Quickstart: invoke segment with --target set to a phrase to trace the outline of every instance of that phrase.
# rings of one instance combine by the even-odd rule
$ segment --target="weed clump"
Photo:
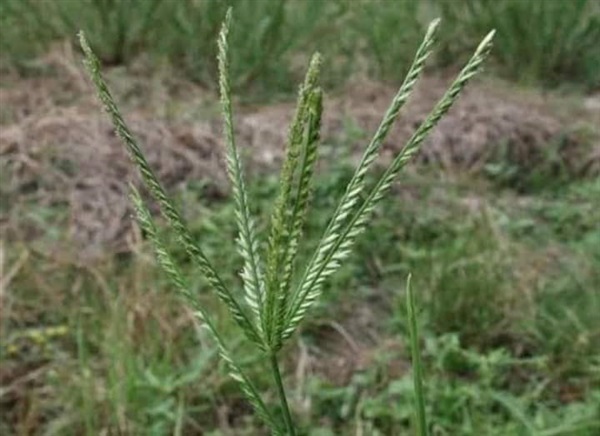
[[[269,363],[279,397],[282,420],[269,408],[223,339],[211,315],[194,294],[160,234],[140,193],[132,185],[131,196],[140,225],[154,246],[158,261],[169,277],[175,290],[211,334],[232,378],[238,382],[247,399],[274,434],[296,435],[296,430],[280,374],[278,356],[284,344],[293,334],[321,294],[325,283],[339,268],[350,253],[359,235],[370,226],[372,213],[385,196],[402,169],[418,151],[429,133],[452,106],[468,82],[480,69],[491,48],[494,31],[486,36],[455,80],[373,186],[367,187],[367,176],[401,108],[407,101],[429,57],[440,20],[431,23],[402,84],[365,151],[315,250],[303,272],[296,274],[298,248],[301,243],[305,218],[310,204],[312,178],[318,151],[322,110],[322,92],[319,82],[321,60],[319,53],[313,56],[299,93],[297,108],[289,131],[286,155],[281,173],[279,195],[274,205],[266,253],[262,252],[253,218],[250,213],[250,203],[242,165],[234,134],[228,44],[231,15],[229,10],[218,38],[219,84],[226,142],[227,171],[232,185],[238,231],[237,248],[243,260],[242,274],[244,302],[226,283],[192,235],[182,216],[158,180],[123,118],[100,72],[100,64],[82,32],[79,37],[86,57],[86,64],[99,96],[112,121],[118,135],[123,141],[151,194],[158,203],[162,213],[179,243],[197,266],[250,343],[262,352]],[[419,428],[422,435],[426,433],[419,374],[416,370],[417,380]],[[416,357],[416,325],[414,321],[414,304],[409,291],[409,311],[412,315],[412,334],[413,352]]]

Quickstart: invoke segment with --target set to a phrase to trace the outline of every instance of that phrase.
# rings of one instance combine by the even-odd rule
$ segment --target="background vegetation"
[[[140,58],[165,59],[188,77],[208,87],[214,87],[217,82],[214,38],[227,7],[231,5],[238,11],[237,32],[232,41],[232,56],[239,61],[233,74],[234,84],[245,88],[250,87],[263,98],[271,98],[294,89],[308,54],[320,50],[330,62],[326,67],[331,84],[341,85],[352,72],[368,73],[374,78],[395,82],[400,81],[429,21],[438,16],[445,22],[446,34],[441,40],[442,52],[437,61],[440,66],[460,65],[481,35],[491,28],[499,29],[494,56],[496,73],[524,83],[557,86],[565,82],[587,87],[599,87],[600,73],[600,4],[594,0],[552,1],[526,0],[373,0],[294,1],[290,0],[58,0],[48,1],[26,0],[1,0],[0,5],[0,46],[3,60],[26,71],[35,57],[46,50],[54,42],[67,39],[76,44],[74,36],[79,29],[85,29],[91,44],[105,63],[130,65]]]
[[[412,168],[397,187],[396,200],[378,211],[374,226],[361,238],[351,260],[327,285],[322,302],[292,342],[284,369],[294,412],[307,435],[355,434],[380,435],[412,434],[413,412],[404,286],[410,271],[419,314],[430,431],[436,435],[597,435],[600,429],[600,179],[596,175],[572,173],[550,142],[546,153],[535,158],[535,167],[499,150],[479,172],[444,171],[432,164]],[[399,1],[171,0],[0,0],[0,90],[5,91],[20,81],[56,75],[42,59],[58,44],[76,44],[75,34],[81,27],[112,74],[120,103],[151,112],[158,90],[133,93],[118,84],[140,76],[153,83],[152,73],[172,75],[213,92],[217,83],[215,38],[227,7],[233,4],[236,16],[231,41],[233,94],[250,95],[253,102],[291,99],[312,49],[323,51],[326,91],[343,90],[347,79],[364,78],[398,84],[430,18],[443,17],[438,53],[429,70],[441,75],[460,64],[487,30],[497,28],[495,46],[485,74],[509,80],[536,92],[565,92],[564,102],[596,92],[600,84],[600,4],[593,0],[460,0]],[[69,241],[64,202],[25,201],[26,193],[40,186],[27,185],[19,195],[10,194],[6,162],[12,146],[0,140],[0,223],[2,230],[0,289],[0,434],[261,434],[264,430],[219,362],[214,346],[172,294],[166,279],[155,266],[151,248],[139,233],[132,232],[126,249],[85,262],[60,242]],[[211,191],[205,180],[187,180],[172,189],[194,232],[231,285],[238,285],[234,238],[236,230],[232,203]],[[313,212],[308,216],[306,261],[352,173],[353,163],[347,144],[365,141],[371,134],[349,119],[336,135],[325,136],[323,154],[330,165],[318,172]],[[258,356],[238,343],[238,332],[199,275],[188,265],[189,280],[260,387],[267,390],[267,399],[275,398]],[[278,188],[275,169],[249,180],[259,232],[264,232]],[[1,107],[0,129],[7,130],[19,107]],[[588,123],[580,140],[597,144],[594,124]],[[183,259],[183,249],[172,240],[173,251]],[[214,116],[208,103],[201,117]],[[18,223],[30,233],[11,231]],[[65,93],[60,101],[77,99]]]

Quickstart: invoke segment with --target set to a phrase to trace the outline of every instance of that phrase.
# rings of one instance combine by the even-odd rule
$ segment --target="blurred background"
[[[412,384],[404,300],[405,277],[412,272],[420,319],[430,428],[433,435],[600,435],[600,59],[600,2],[593,0],[0,0],[0,435],[103,435],[267,435],[217,357],[214,346],[173,294],[148,245],[132,221],[127,183],[140,181],[98,103],[85,72],[75,34],[82,28],[102,62],[112,92],[157,174],[174,198],[208,255],[233,287],[239,287],[240,260],[235,254],[234,213],[224,170],[216,75],[216,36],[227,7],[234,6],[231,54],[236,129],[261,235],[265,234],[297,88],[311,54],[319,50],[324,57],[325,112],[319,168],[300,261],[310,256],[361,154],[394,95],[432,18],[442,17],[440,36],[423,78],[382,149],[377,172],[382,170],[422,121],[488,30],[497,29],[495,45],[482,73],[473,81],[401,177],[345,267],[328,283],[320,304],[284,351],[285,380],[293,411],[306,435],[412,435]],[[175,241],[170,245],[202,302],[218,316],[221,329],[270,404],[274,395],[260,355],[250,349]]]

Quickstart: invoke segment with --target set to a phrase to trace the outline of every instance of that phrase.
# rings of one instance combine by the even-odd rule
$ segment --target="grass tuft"
[[[278,354],[285,340],[289,339],[321,292],[323,285],[349,254],[356,239],[371,223],[371,214],[386,194],[403,167],[416,154],[427,135],[452,106],[467,83],[479,70],[490,50],[494,32],[487,35],[446,93],[376,183],[360,204],[361,197],[366,188],[366,176],[402,105],[406,102],[430,53],[439,20],[431,23],[405,80],[363,156],[328,226],[291,299],[289,294],[297,250],[301,237],[310,194],[310,184],[317,155],[322,108],[322,95],[319,87],[320,55],[313,57],[299,94],[297,110],[290,131],[287,152],[282,171],[280,193],[274,209],[268,246],[266,275],[263,277],[259,249],[260,245],[249,210],[248,192],[244,180],[242,166],[234,135],[228,53],[228,38],[232,17],[229,9],[218,38],[219,81],[227,152],[226,157],[228,173],[233,186],[234,207],[238,230],[238,250],[244,262],[242,277],[247,308],[242,306],[235,295],[225,284],[201,248],[195,243],[187,226],[155,176],[119,111],[100,72],[99,62],[82,33],[80,39],[87,67],[98,94],[116,129],[118,136],[122,139],[150,192],[157,202],[172,231],[187,253],[198,265],[205,278],[250,341],[269,358],[283,416],[283,423],[276,421],[256,389],[226,346],[208,313],[190,291],[189,286],[156,230],[151,217],[138,192],[132,187],[132,198],[140,226],[154,245],[157,259],[178,293],[211,334],[232,378],[237,381],[250,404],[274,434],[296,435],[296,431],[279,368]],[[420,430],[425,431],[423,410],[418,410]],[[416,348],[413,353],[419,380],[420,366]],[[416,386],[420,409],[424,408],[420,387]],[[414,323],[414,307],[410,306],[409,310]],[[416,330],[411,340],[416,345]],[[248,309],[254,314],[247,316]]]

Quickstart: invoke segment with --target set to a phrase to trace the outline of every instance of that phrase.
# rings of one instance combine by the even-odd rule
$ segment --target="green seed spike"
[[[299,191],[294,191],[295,186],[302,191],[308,190],[318,144],[317,134],[311,133],[315,138],[307,143],[305,139],[310,113],[313,113],[313,128],[320,127],[321,105],[320,91],[317,90],[321,61],[321,56],[317,53],[312,58],[299,94],[296,111],[290,127],[286,156],[281,173],[280,192],[275,204],[271,222],[271,229],[268,246],[267,259],[266,297],[264,327],[270,345],[276,349],[280,340],[277,332],[281,330],[278,325],[283,307],[287,300],[286,294],[289,292],[288,275],[291,277],[296,250],[292,246],[298,242],[299,234],[294,234],[294,227],[301,226],[304,214],[300,208],[306,208],[308,204],[298,205],[309,192],[303,192],[298,196]],[[316,107],[310,109],[311,104]],[[306,173],[300,175],[301,170]]]
[[[288,324],[284,335],[285,339],[291,335],[306,313],[320,294],[324,281],[336,271],[349,253],[357,236],[363,231],[368,223],[370,215],[389,189],[392,183],[401,170],[412,157],[417,153],[428,134],[455,102],[466,84],[479,70],[482,63],[489,53],[494,34],[494,30],[484,38],[471,58],[444,95],[398,155],[380,178],[363,203],[353,213],[350,206],[339,205],[338,210],[349,217],[346,225],[339,224],[335,230],[325,234],[306,270],[297,292],[295,300],[288,317]],[[362,189],[360,185],[356,190]]]
[[[431,52],[440,19],[432,22],[429,26],[423,41],[417,51],[414,59],[404,81],[400,87],[375,134],[367,147],[355,172],[329,224],[322,237],[309,265],[313,265],[321,260],[319,258],[332,242],[333,236],[338,233],[357,203],[364,188],[365,176],[375,160],[382,144],[397,117],[400,110],[408,99],[414,87],[424,68],[425,63]],[[291,316],[298,311],[301,301],[306,298],[306,290],[299,289],[295,294],[289,311],[287,315],[289,325],[284,336],[289,338],[295,327]],[[305,282],[309,273],[308,267],[301,282]]]
[[[228,174],[232,184],[234,197],[239,236],[237,240],[238,250],[245,263],[242,272],[246,302],[254,314],[258,331],[262,331],[262,312],[265,288],[258,248],[259,244],[255,232],[254,222],[250,215],[246,188],[243,175],[242,165],[235,141],[233,125],[233,114],[231,98],[228,52],[228,35],[231,22],[231,9],[229,9],[219,35],[218,44],[218,55],[219,77],[222,110],[227,148],[226,159]]]
[[[417,420],[417,434],[420,436],[427,436],[428,433],[426,421],[425,404],[423,389],[423,380],[422,367],[419,346],[419,338],[417,318],[415,309],[414,296],[411,285],[411,277],[410,273],[407,279],[406,290],[407,298],[406,303],[408,320],[412,362],[413,364],[413,381],[415,393],[415,397]]]
[[[314,54],[300,89],[296,111],[289,131],[287,149],[281,173],[280,191],[272,213],[270,233],[267,246],[265,270],[263,275],[258,242],[250,211],[240,155],[235,143],[228,60],[228,38],[232,10],[228,10],[218,41],[219,82],[225,134],[227,171],[232,184],[239,238],[236,244],[244,264],[242,275],[245,297],[252,314],[247,315],[192,237],[183,220],[154,174],[119,111],[100,72],[100,64],[81,32],[79,37],[86,59],[86,65],[99,97],[110,117],[118,135],[123,141],[150,192],[159,203],[163,215],[190,257],[197,263],[202,273],[248,338],[269,358],[279,398],[284,425],[274,418],[256,390],[229,352],[210,318],[193,294],[156,231],[154,223],[138,192],[132,186],[132,199],[140,224],[153,244],[158,261],[169,277],[177,293],[191,308],[211,334],[232,378],[238,382],[247,399],[274,434],[292,436],[296,433],[281,376],[277,355],[285,340],[291,336],[321,292],[323,284],[339,267],[351,250],[357,237],[367,226],[373,210],[384,197],[400,171],[419,150],[428,134],[451,107],[467,83],[479,70],[491,47],[494,31],[487,35],[446,93],[370,190],[366,192],[366,175],[372,167],[381,147],[401,108],[408,99],[431,51],[439,20],[431,23],[406,77],[364,153],[356,170],[297,286],[291,293],[296,258],[310,199],[311,186],[320,138],[322,110],[322,92],[319,86],[320,56]],[[407,310],[409,316],[419,435],[427,435],[422,386],[422,372],[418,349],[418,335],[410,277],[407,283]]]
[[[133,161],[138,168],[147,187],[161,207],[161,211],[190,257],[196,261],[208,282],[212,285],[220,299],[226,304],[236,321],[251,341],[264,348],[263,342],[259,333],[224,283],[202,250],[194,241],[181,216],[167,196],[165,191],[154,174],[122,116],[101,74],[99,61],[91,49],[83,33],[79,32],[80,43],[86,57],[85,65],[96,88],[97,93],[111,119],[118,136],[122,139]]]
[[[280,285],[275,317],[275,348],[279,349],[282,344],[289,299],[289,295],[295,260],[298,252],[299,241],[301,236],[309,203],[311,190],[311,182],[314,171],[314,166],[316,161],[318,144],[320,139],[320,133],[322,109],[322,93],[320,89],[316,89],[310,95],[308,101],[307,123],[299,174],[299,180],[295,189],[294,199],[292,207],[292,216],[290,222],[291,227],[289,232],[290,236],[284,253],[283,270]]]

